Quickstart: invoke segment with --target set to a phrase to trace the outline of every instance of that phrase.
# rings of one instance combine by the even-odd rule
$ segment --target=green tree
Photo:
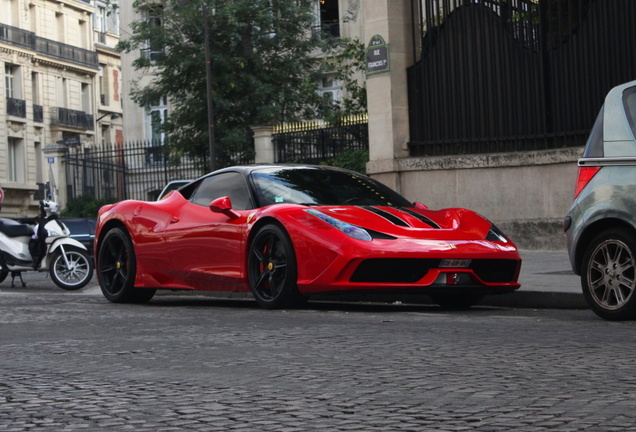
[[[294,121],[319,116],[336,118],[341,112],[360,110],[360,103],[330,105],[316,93],[317,83],[323,73],[340,73],[344,69],[356,69],[355,62],[348,63],[344,58],[351,53],[351,42],[333,38],[312,38],[309,31],[313,22],[311,0],[135,0],[134,7],[141,18],[132,23],[133,35],[120,44],[120,49],[129,52],[137,50],[145,54],[133,61],[137,69],[149,68],[156,76],[150,85],[133,89],[133,99],[142,106],[149,107],[166,95],[171,102],[172,109],[168,120],[162,126],[169,136],[172,156],[176,158],[185,153],[203,156],[207,153],[208,134],[205,55],[204,50],[204,15],[208,16],[211,55],[212,79],[218,166],[228,165],[234,156],[251,152],[250,126],[285,121]],[[313,55],[319,49],[338,61],[327,62]],[[354,97],[360,98],[361,92],[356,87]]]

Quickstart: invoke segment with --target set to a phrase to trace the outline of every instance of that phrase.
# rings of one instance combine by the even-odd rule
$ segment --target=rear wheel
[[[250,245],[248,260],[248,275],[250,287],[258,304],[267,309],[271,309],[296,306],[303,301],[303,297],[299,293],[296,285],[297,273],[295,253],[288,235],[282,228],[274,224],[269,224],[262,227],[255,236]]]
[[[479,302],[483,298],[483,294],[477,293],[462,293],[459,292],[455,293],[436,293],[430,295],[433,301],[438,304],[441,308],[449,310],[458,310],[467,309]]]
[[[636,288],[636,243],[628,233],[620,229],[610,229],[600,233],[589,245],[582,262],[581,283],[584,296],[591,309],[599,316],[608,320],[627,320],[636,318],[636,296],[634,292]]]
[[[93,262],[86,251],[75,247],[65,246],[60,246],[54,253],[49,266],[49,271],[51,278],[56,285],[65,290],[79,290],[89,283],[93,275]]]
[[[4,281],[8,275],[8,271],[4,270],[3,270],[1,271],[0,272],[0,283]]]
[[[136,259],[132,242],[127,233],[118,228],[112,228],[104,237],[100,244],[97,265],[97,273],[100,287],[104,296],[110,301],[116,303],[144,303],[150,301],[155,293],[156,289],[135,288],[134,283],[136,275]]]

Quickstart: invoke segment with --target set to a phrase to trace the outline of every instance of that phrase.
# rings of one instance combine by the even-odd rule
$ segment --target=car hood
[[[454,208],[439,210],[427,210],[415,208],[400,208],[380,206],[316,206],[312,208],[340,220],[365,229],[397,237],[404,237],[430,239],[453,239],[476,240],[486,238],[492,225],[489,221],[471,210],[459,208]]]

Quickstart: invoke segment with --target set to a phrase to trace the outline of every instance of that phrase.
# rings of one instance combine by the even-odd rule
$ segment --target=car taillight
[[[579,168],[577,181],[574,196],[575,199],[584,188],[598,172],[602,167],[594,166],[590,167],[586,166],[581,166]]]

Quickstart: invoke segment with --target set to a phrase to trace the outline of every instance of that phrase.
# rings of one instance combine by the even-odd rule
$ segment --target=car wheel
[[[582,264],[581,283],[584,296],[591,309],[599,316],[608,320],[624,320],[636,318],[636,297],[634,293],[636,286],[636,243],[628,233],[620,229],[610,229],[599,234],[589,246],[584,256]]]
[[[8,275],[9,272],[7,271],[0,271],[0,283],[4,281]]]
[[[267,309],[271,309],[296,306],[302,302],[303,298],[297,290],[297,274],[295,253],[288,235],[282,228],[274,224],[269,224],[262,227],[257,233],[250,244],[248,260],[248,271],[249,285],[258,304]]]
[[[150,301],[155,293],[156,289],[135,288],[134,283],[136,275],[136,259],[132,242],[127,233],[118,228],[112,228],[104,237],[100,244],[97,265],[98,280],[103,294],[109,301],[116,303],[144,303]]]
[[[86,251],[78,248],[66,246],[62,254],[62,248],[58,248],[54,253],[49,266],[49,271],[51,278],[56,285],[65,290],[79,290],[89,283],[93,275],[93,262]]]
[[[479,302],[483,298],[483,294],[477,293],[464,293],[458,292],[456,293],[438,293],[430,294],[431,299],[442,308],[448,310],[460,310],[467,309]]]

